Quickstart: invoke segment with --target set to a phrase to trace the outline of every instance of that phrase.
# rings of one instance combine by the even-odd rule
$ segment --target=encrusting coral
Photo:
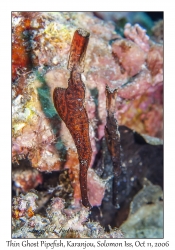
[[[163,137],[163,44],[162,39],[154,39],[146,34],[146,30],[139,25],[126,24],[122,35],[116,31],[114,23],[100,20],[91,13],[75,12],[12,12],[12,19],[12,112],[12,160],[15,167],[12,177],[15,185],[25,192],[31,188],[35,188],[38,184],[43,185],[42,172],[62,171],[68,168],[69,179],[74,190],[69,202],[78,209],[83,209],[81,203],[81,195],[79,179],[79,160],[76,145],[68,129],[54,107],[53,93],[55,88],[68,89],[69,70],[67,68],[73,35],[78,28],[87,31],[90,35],[85,62],[83,57],[84,72],[81,72],[81,81],[86,84],[84,104],[87,114],[89,130],[90,145],[92,152],[90,166],[87,172],[87,195],[91,206],[100,206],[109,183],[112,179],[113,173],[109,171],[110,175],[103,174],[104,168],[111,169],[112,161],[107,158],[108,153],[107,146],[101,147],[104,142],[105,128],[107,122],[106,101],[106,85],[110,92],[117,91],[114,108],[114,116],[117,121],[117,127],[123,125],[145,136],[157,137],[160,141]],[[21,176],[16,165],[25,159],[29,160],[34,171],[26,169]],[[28,178],[35,181],[28,186],[22,181]],[[42,224],[52,223],[50,219],[42,218]],[[15,213],[18,218],[22,212],[17,209]],[[97,157],[106,159],[100,164]],[[46,237],[52,237],[50,231]],[[108,161],[108,167],[103,164]],[[31,232],[32,237],[37,235]],[[157,31],[152,36],[156,37]],[[36,217],[31,216],[28,220]],[[28,216],[25,211],[24,216]]]

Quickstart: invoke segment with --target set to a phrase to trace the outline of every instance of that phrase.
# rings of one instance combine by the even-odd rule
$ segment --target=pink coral
[[[136,44],[126,39],[120,39],[122,40],[118,40],[113,43],[112,48],[114,56],[117,57],[119,65],[121,65],[123,68],[123,72],[121,69],[121,73],[123,73],[126,71],[128,76],[133,76],[140,72],[145,61],[146,55],[144,51]]]
[[[128,99],[132,99],[140,95],[144,94],[151,85],[152,79],[150,73],[147,69],[144,69],[138,74],[136,78],[131,81],[132,82],[127,83],[127,85],[122,88],[121,87],[118,91],[118,95],[123,98]]]
[[[105,181],[100,179],[96,173],[91,169],[89,169],[88,172],[88,184],[87,182],[88,189],[88,193],[90,204],[93,206],[100,206],[103,198],[104,197],[105,189]]]
[[[129,127],[131,127],[135,130],[140,132],[141,133],[145,133],[159,138],[163,138],[163,122],[162,124],[163,116],[162,102],[163,100],[163,87],[161,83],[151,87],[149,86],[144,92],[143,90],[142,94],[137,96],[133,99],[128,100],[127,97],[130,97],[129,93],[131,89],[130,88],[132,87],[128,86],[128,93],[127,90],[123,90],[123,93],[118,93],[125,95],[126,99],[126,100],[121,102],[117,102],[117,115],[119,123],[122,124],[122,123]]]
[[[147,66],[151,73],[155,83],[164,81],[163,80],[163,47],[160,45],[153,44],[150,48],[150,49],[147,55]]]
[[[142,28],[139,24],[135,24],[133,27],[130,23],[127,23],[124,28],[124,34],[127,39],[129,39],[133,41],[138,45],[146,52],[150,51],[149,50],[149,36],[146,35],[146,30]]]
[[[57,151],[55,148],[55,140],[56,140],[55,136],[52,131],[49,123],[47,118],[41,112],[40,117],[36,116],[36,120],[33,119],[33,123],[31,127],[30,123],[26,125],[23,129],[22,133],[20,133],[17,137],[13,137],[12,142],[12,153],[13,161],[17,161],[25,157],[28,153],[28,157],[31,161],[33,167],[37,168],[42,171],[46,171],[58,170],[60,169],[60,165],[59,156]],[[40,109],[41,111],[41,107],[39,107]]]

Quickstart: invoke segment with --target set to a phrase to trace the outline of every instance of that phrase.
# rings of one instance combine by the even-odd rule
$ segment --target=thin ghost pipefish
[[[75,31],[71,46],[68,67],[70,71],[70,77],[68,81],[68,85],[67,89],[59,88],[55,88],[53,95],[54,105],[60,117],[64,121],[72,136],[77,149],[79,159],[80,167],[80,174],[79,174],[81,194],[82,198],[82,204],[86,207],[91,207],[88,199],[87,192],[87,171],[90,164],[92,152],[91,145],[89,137],[89,123],[87,113],[84,107],[85,91],[85,86],[81,78],[81,74],[84,70],[84,65],[85,55],[89,39],[90,34],[82,29],[79,29]]]
[[[115,91],[110,91],[109,87],[107,85],[106,90],[106,100],[107,116],[107,120],[105,128],[105,136],[109,152],[111,156],[113,164],[113,171],[115,176],[119,176],[121,173],[121,168],[120,149],[120,134],[118,129],[118,125],[117,121],[114,116],[116,105],[117,89],[113,90]]]
[[[118,207],[117,194],[116,185],[118,181],[118,178],[121,173],[121,165],[120,146],[120,133],[119,133],[117,120],[116,120],[114,115],[115,113],[116,105],[117,89],[110,91],[109,87],[107,85],[106,88],[106,101],[107,117],[105,129],[105,137],[107,145],[113,164],[113,172],[114,176],[113,181],[113,204],[117,207]]]

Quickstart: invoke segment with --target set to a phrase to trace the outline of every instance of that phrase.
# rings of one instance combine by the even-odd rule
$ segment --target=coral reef
[[[65,203],[63,199],[59,198],[53,198],[50,206],[47,207],[47,212],[46,216],[42,216],[39,214],[35,213],[36,207],[37,207],[36,203],[37,195],[33,193],[29,192],[26,196],[21,195],[13,199],[13,216],[12,223],[13,231],[12,238],[123,238],[123,235],[121,231],[115,228],[110,230],[107,234],[98,222],[92,222],[88,221],[88,209],[82,207],[78,209],[74,209],[69,207],[65,209]]]
[[[130,23],[127,23],[124,28],[124,34],[126,38],[135,42],[135,44],[137,44],[143,51],[148,52],[150,48],[149,43],[149,38],[146,34],[146,30],[145,30],[137,24],[136,24],[133,26],[132,27]]]
[[[74,217],[79,218],[77,213],[86,213],[89,218],[98,221],[91,227],[98,228],[99,221],[105,229],[110,231],[109,224],[113,227],[119,227],[128,216],[130,203],[134,197],[144,186],[144,178],[163,188],[162,154],[163,124],[163,41],[161,24],[154,27],[149,24],[149,34],[145,31],[146,27],[141,23],[135,24],[134,15],[126,20],[120,29],[120,22],[104,21],[111,19],[107,17],[102,20],[98,18],[91,12],[12,12],[12,159],[13,165],[12,174],[14,194],[17,203],[32,189],[37,189],[43,211],[39,215],[37,210],[29,204],[23,209],[17,205],[13,210],[14,217],[13,221],[14,237],[21,237],[23,225],[25,227],[26,237],[61,237],[58,233],[48,231],[47,225],[52,225],[53,211],[44,209],[50,206],[49,202],[51,198],[56,199],[63,198]],[[69,70],[67,68],[73,35],[79,27],[91,34],[86,52],[86,57],[84,61],[84,51],[81,60],[81,67],[85,69],[81,74],[81,79],[86,85],[84,104],[88,119],[90,145],[92,152],[90,167],[87,172],[87,195],[90,203],[93,207],[91,213],[82,206],[79,178],[79,160],[76,145],[68,129],[54,107],[53,93],[55,88],[68,89]],[[106,105],[106,85],[110,93],[117,92],[112,109],[112,116],[109,118],[109,109]],[[116,130],[118,137],[114,138],[109,136],[105,141],[105,126],[111,133],[112,121],[116,119]],[[81,234],[72,231],[72,237],[80,237],[84,234],[90,237],[98,237],[97,231],[92,234],[85,227]],[[122,174],[114,177],[113,167],[116,163]],[[28,221],[40,227],[38,236],[36,226],[27,230]],[[53,187],[48,181],[49,176],[54,176]],[[121,159],[117,163],[115,157],[120,150]],[[24,165],[27,160],[30,164],[30,168]],[[44,226],[47,230],[47,235],[44,234]],[[70,60],[70,70],[72,70],[72,61]],[[61,214],[57,214],[60,218],[65,216]],[[111,138],[115,139],[110,145]],[[66,209],[61,201],[64,210]]]
[[[125,24],[124,34],[129,39],[122,39],[113,43],[113,54],[117,59],[121,68],[121,72],[126,76],[126,82],[118,89],[118,97],[122,97],[118,101],[117,105],[118,120],[119,124],[125,125],[135,130],[140,133],[144,133],[156,137],[163,138],[163,132],[162,122],[163,118],[163,95],[163,49],[162,45],[153,43],[148,37],[143,29],[138,24],[133,27],[129,24]],[[156,121],[151,119],[156,117]],[[152,123],[155,125],[153,129]]]

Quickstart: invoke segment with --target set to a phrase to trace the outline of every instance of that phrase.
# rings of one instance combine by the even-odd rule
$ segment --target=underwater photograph
[[[12,34],[11,38],[12,106],[12,210],[12,221],[11,235],[12,239],[67,239],[71,238],[80,239],[134,239],[153,238],[162,239],[164,235],[163,172],[163,137],[164,133],[163,112],[163,106],[164,88],[163,83],[164,51],[163,42],[164,33],[163,12],[97,12],[38,12],[23,11],[19,12],[11,12],[11,22]]]

